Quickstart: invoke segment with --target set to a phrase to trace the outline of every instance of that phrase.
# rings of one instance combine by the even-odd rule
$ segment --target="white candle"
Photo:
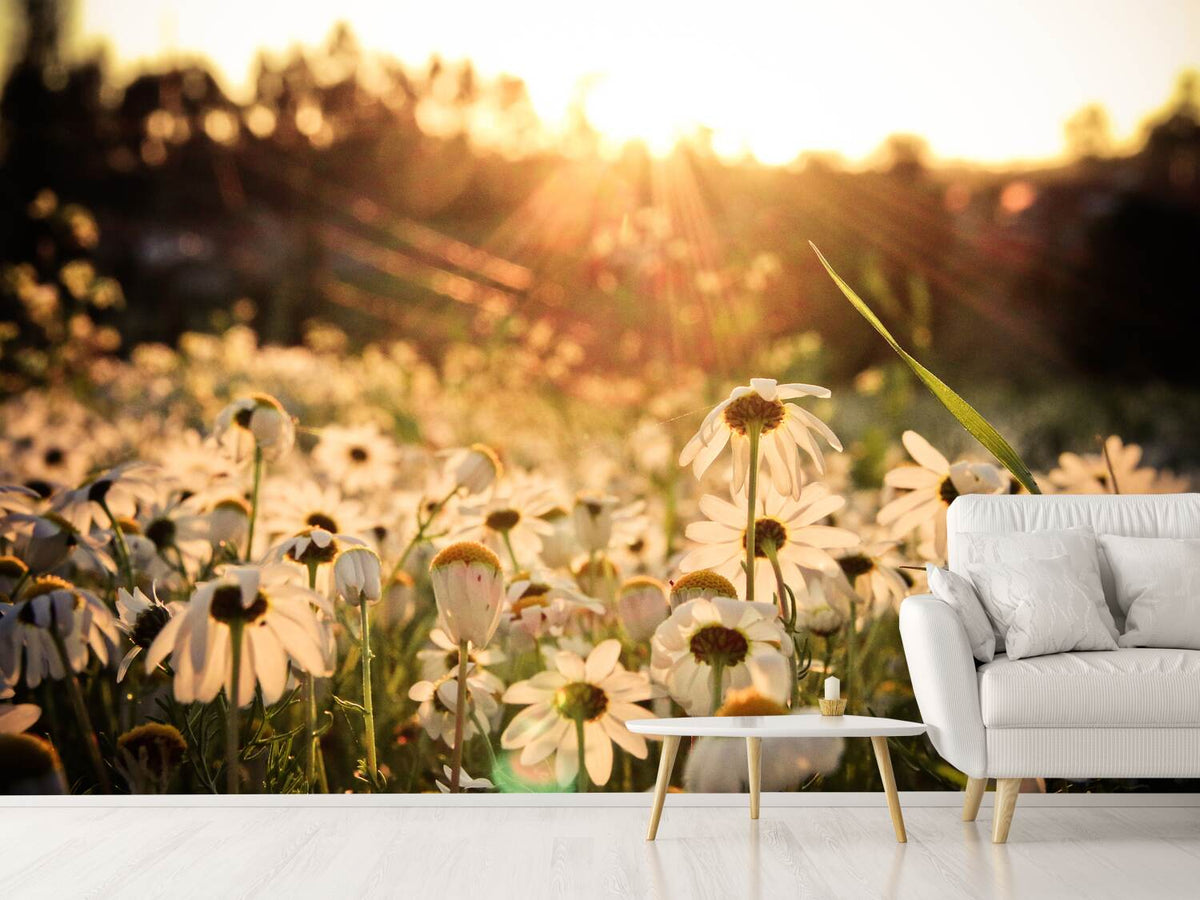
[[[836,677],[830,676],[824,681],[825,689],[825,700],[835,700],[840,699],[840,680]]]

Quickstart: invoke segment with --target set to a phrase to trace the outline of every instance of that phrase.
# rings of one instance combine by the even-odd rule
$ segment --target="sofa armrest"
[[[968,776],[985,777],[987,769],[986,743],[975,664],[966,633],[956,613],[950,606],[930,595],[914,595],[903,601],[900,611],[900,629],[910,677],[918,705],[932,743],[942,757]]]

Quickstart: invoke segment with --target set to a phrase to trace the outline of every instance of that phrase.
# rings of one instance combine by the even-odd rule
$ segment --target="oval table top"
[[[633,732],[661,736],[672,735],[776,738],[787,737],[843,737],[910,736],[923,734],[926,730],[925,724],[878,717],[849,715],[825,716],[815,713],[801,713],[793,715],[763,716],[697,717],[641,719],[626,722],[626,727]]]

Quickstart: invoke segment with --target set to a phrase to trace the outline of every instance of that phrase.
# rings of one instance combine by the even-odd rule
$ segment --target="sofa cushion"
[[[939,600],[945,603],[955,611],[966,633],[974,658],[982,662],[990,662],[995,656],[995,634],[975,588],[969,580],[946,569],[929,564],[925,565],[930,592]]]
[[[1064,653],[1014,661],[1002,654],[978,669],[982,718],[987,728],[1070,727],[1200,727],[1200,651],[1152,648],[1131,648],[1108,651]]]
[[[1082,596],[1095,607],[1099,623],[1111,641],[1087,640],[1066,644],[1050,642],[1049,648],[1034,652],[1021,652],[1022,657],[1075,649],[1090,650],[1115,648],[1119,632],[1107,603],[1100,571],[1099,553],[1096,536],[1089,528],[1081,526],[1062,530],[1037,530],[1028,532],[960,533],[957,538],[960,573],[971,579],[995,628],[997,651],[1003,649],[1012,623],[990,599],[984,580],[977,580],[976,569],[981,566],[989,567],[994,577],[985,580],[1005,584],[1012,583],[1000,576],[1005,569],[1018,574],[1025,569],[1029,580],[1032,576],[1032,562],[1066,557],[1066,565],[1060,572],[1062,585],[1041,585],[1038,602],[1044,604],[1047,590],[1053,588],[1066,604],[1070,596]],[[1040,610],[1044,616],[1054,616],[1053,609]]]
[[[1200,538],[1200,493],[1166,495],[994,495],[972,494],[959,496],[950,505],[947,516],[948,568],[965,575],[961,534],[971,532],[1009,533],[1088,527],[1098,535],[1165,538]],[[1111,576],[1101,558],[1101,578],[1110,611],[1114,614],[1118,631],[1123,630],[1123,615],[1117,606]]]
[[[1117,602],[1126,617],[1125,629],[1119,640],[1120,647],[1167,647],[1200,650],[1200,539],[1131,538],[1106,535],[1100,538],[1102,554],[1111,573]]]
[[[968,572],[989,617],[996,628],[1003,629],[1006,652],[1010,659],[1026,658],[1072,651],[1116,650],[1118,644],[1102,619],[1099,608],[1103,608],[1103,600],[1099,593],[1099,575],[1094,571],[1095,598],[1088,592],[1079,570],[1067,555],[1045,559],[1026,559],[1016,563],[999,562],[968,566]]]

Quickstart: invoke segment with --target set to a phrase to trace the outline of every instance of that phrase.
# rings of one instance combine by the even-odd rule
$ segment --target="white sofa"
[[[968,776],[963,819],[974,820],[989,777],[998,779],[992,841],[1006,842],[1021,778],[1037,777],[1076,779],[1139,777],[1200,777],[1200,651],[1141,648],[1065,653],[1010,661],[1002,652],[991,662],[977,665],[958,615],[950,606],[927,594],[906,598],[900,609],[900,628],[912,685],[931,741],[942,757]],[[1088,525],[1096,533],[1131,537],[1200,538],[1200,494],[1175,495],[959,496],[949,507],[947,529],[950,570],[966,575],[956,552],[957,534],[1057,530]],[[1100,559],[1101,578],[1119,629],[1123,626],[1106,563]]]

